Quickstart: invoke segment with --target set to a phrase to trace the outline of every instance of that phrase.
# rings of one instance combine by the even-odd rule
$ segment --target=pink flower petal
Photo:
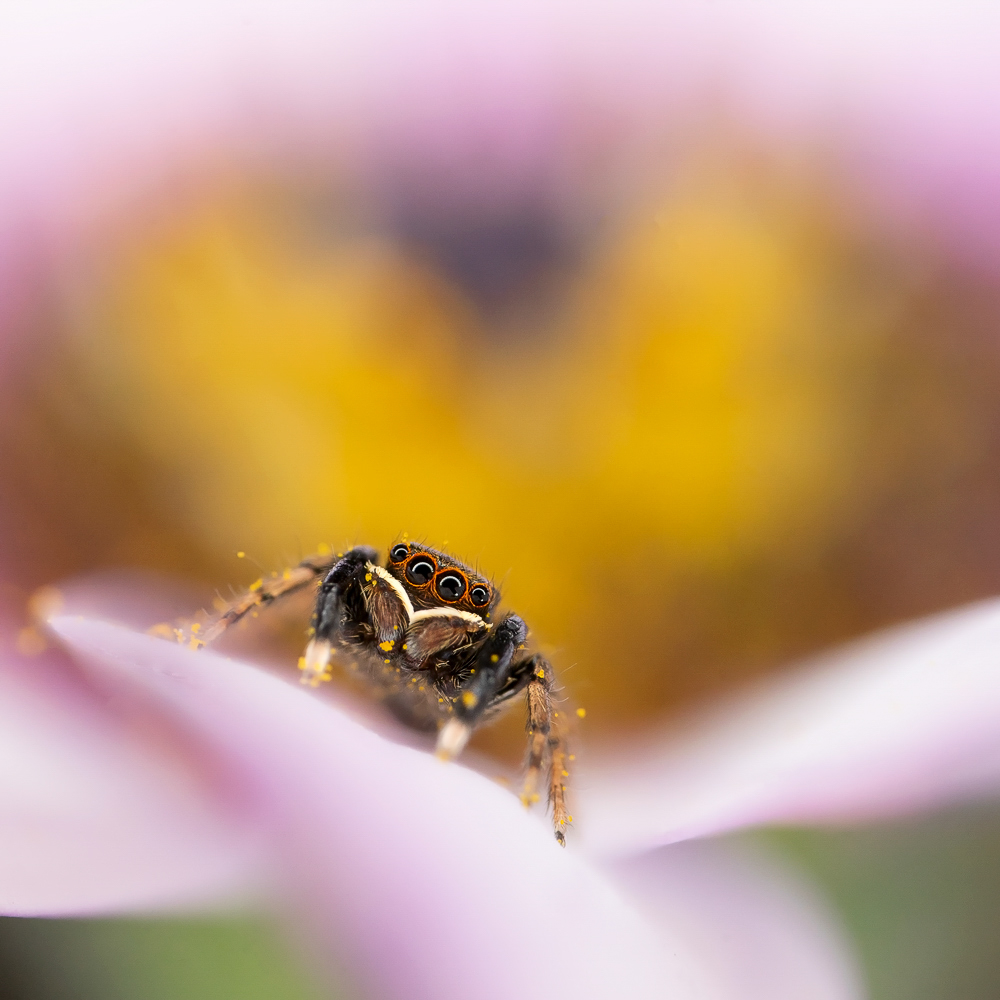
[[[525,813],[513,795],[476,773],[378,737],[314,695],[249,666],[149,638],[100,622],[61,618],[53,626],[100,684],[139,694],[146,704],[202,740],[206,749],[231,762],[246,803],[270,823],[284,883],[304,927],[304,938],[350,972],[367,994],[378,997],[479,998],[694,997],[742,1000],[743,993],[704,988],[699,956],[678,939],[658,936],[612,884],[586,863],[574,849],[559,850],[543,818]]]
[[[48,287],[42,274],[95,232],[106,235],[110,217],[197,161],[283,159],[334,146],[368,176],[414,159],[440,172],[441,182],[501,187],[555,177],[565,193],[567,143],[587,146],[595,132],[621,135],[620,155],[631,177],[642,170],[635,142],[717,107],[719,99],[777,144],[834,146],[865,183],[873,212],[930,217],[947,231],[994,251],[1000,238],[1000,207],[997,202],[1000,83],[994,49],[999,16],[989,5],[816,2],[808,4],[719,4],[696,0],[665,4],[486,3],[462,12],[449,3],[344,5],[300,0],[252,3],[212,0],[200,2],[71,4],[40,2],[5,6],[0,41],[0,286],[7,313],[29,288]],[[581,108],[594,119],[580,128]]]
[[[206,793],[206,786],[175,760],[144,746],[113,727],[112,720],[73,692],[45,677],[23,678],[8,664],[0,665],[0,912],[9,915],[64,915],[197,905],[231,894],[246,883],[253,852],[249,835],[227,823]]]
[[[995,793],[1000,786],[1000,601],[991,600],[887,631],[733,698],[729,704],[687,724],[678,734],[651,747],[633,749],[589,773],[579,794],[587,845],[599,852],[620,853],[754,825],[858,822],[920,810],[967,797]]]
[[[682,843],[617,864],[616,873],[669,939],[683,942],[688,950],[699,957],[697,995],[725,995],[750,1000],[843,1000],[865,996],[858,964],[842,930],[821,899],[795,873],[764,852],[714,841]]]

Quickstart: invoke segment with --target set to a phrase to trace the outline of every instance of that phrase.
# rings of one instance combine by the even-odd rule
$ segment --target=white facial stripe
[[[445,607],[415,611],[408,595],[402,584],[383,567],[367,562],[366,568],[388,584],[399,596],[407,612],[410,623],[417,621],[434,617],[457,617],[478,628],[491,628],[493,623],[485,623],[479,615],[459,609],[453,609]]]
[[[384,568],[368,562],[366,568],[378,576],[387,583],[396,593],[404,605],[410,620],[412,621],[415,612],[409,597],[401,583]]]
[[[418,611],[410,615],[411,623],[421,620],[436,617],[459,618],[479,628],[489,627],[479,615],[462,610],[443,607]]]

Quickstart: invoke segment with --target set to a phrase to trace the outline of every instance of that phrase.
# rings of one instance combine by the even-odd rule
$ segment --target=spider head
[[[491,581],[447,554],[404,539],[391,545],[386,569],[405,587],[415,608],[452,607],[487,618],[499,602],[500,594]]]

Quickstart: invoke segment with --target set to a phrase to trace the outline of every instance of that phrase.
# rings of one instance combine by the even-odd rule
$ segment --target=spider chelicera
[[[398,718],[415,729],[437,731],[437,754],[450,759],[462,751],[473,730],[519,694],[525,695],[529,747],[522,801],[527,807],[540,798],[536,790],[543,770],[547,770],[548,795],[557,842],[565,844],[565,826],[570,822],[565,803],[565,781],[568,776],[564,715],[554,705],[554,672],[543,655],[525,653],[528,630],[523,620],[513,613],[494,617],[501,595],[493,583],[448,554],[402,538],[391,546],[384,567],[374,549],[360,546],[343,553],[322,553],[306,558],[297,567],[260,581],[205,622],[177,631],[178,638],[196,648],[213,641],[255,609],[312,585],[317,587],[308,645],[299,662],[303,682],[315,686],[331,677],[331,661],[346,660],[359,668]]]

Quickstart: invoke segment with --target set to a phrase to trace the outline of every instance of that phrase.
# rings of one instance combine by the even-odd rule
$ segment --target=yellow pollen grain
[[[389,639],[379,644],[379,648],[386,652],[390,651],[394,645],[394,640]]]
[[[385,664],[389,664],[391,662],[390,659],[385,659],[384,662]]]
[[[462,699],[463,705],[468,708],[472,708],[478,703],[478,698],[475,693],[468,691],[462,694]]]
[[[544,669],[540,669],[536,671],[536,675],[539,679],[543,679],[545,678],[545,674]]]
[[[238,558],[242,559],[246,557],[246,553],[243,551],[238,551],[236,554],[237,558]]]
[[[372,574],[368,573],[365,577],[366,582],[371,582],[372,578]]]
[[[577,716],[582,719],[586,717],[586,710],[581,707],[576,710]]]
[[[575,754],[572,754],[567,757],[571,761],[575,761],[576,757]]]
[[[200,631],[201,627],[200,623],[195,623],[190,626],[190,631],[193,633],[197,633]]]
[[[499,658],[498,654],[492,654],[490,658],[492,663],[494,663],[498,662]]]
[[[256,591],[261,589],[263,585],[263,579],[259,578],[252,583],[249,588],[250,591]]]
[[[306,659],[304,656],[300,656],[298,660],[298,670],[306,670]]]
[[[408,644],[403,643],[405,644],[402,645],[402,650],[404,650],[404,651],[408,649]]]
[[[569,772],[565,770],[564,769],[561,773],[562,777],[567,777],[569,776]]]
[[[282,578],[286,581],[290,579],[292,575],[291,570],[286,568],[282,574]]]
[[[317,547],[317,553],[322,556],[327,556],[331,554],[331,547],[326,543],[320,543]]]

